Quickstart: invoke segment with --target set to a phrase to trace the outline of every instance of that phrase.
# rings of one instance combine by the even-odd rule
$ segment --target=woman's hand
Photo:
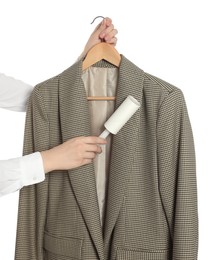
[[[97,26],[91,35],[85,46],[84,50],[80,56],[80,58],[85,57],[88,51],[95,45],[103,41],[115,46],[117,42],[116,34],[118,33],[117,29],[115,29],[111,19],[107,17],[108,18],[104,18],[102,22]]]
[[[79,137],[73,138],[65,142],[64,143],[53,148],[52,149],[41,152],[44,168],[45,173],[55,170],[66,170],[76,168],[81,166],[87,164],[91,163],[97,154],[101,153],[101,147],[98,145],[106,144],[106,140],[95,136],[89,136],[87,137]]]

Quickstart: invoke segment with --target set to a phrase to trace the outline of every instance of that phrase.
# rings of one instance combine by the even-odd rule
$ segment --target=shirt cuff
[[[21,161],[20,163],[22,178],[23,186],[31,185],[44,181],[45,177],[44,168],[42,158],[40,152],[36,152],[34,153],[29,155],[23,156]]]

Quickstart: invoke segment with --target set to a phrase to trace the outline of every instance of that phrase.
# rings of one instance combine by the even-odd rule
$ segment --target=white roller
[[[104,125],[106,129],[105,129],[99,137],[106,138],[110,133],[115,134],[117,134],[119,131],[133,115],[140,107],[140,103],[133,97],[129,95],[124,101],[118,108],[105,123]]]

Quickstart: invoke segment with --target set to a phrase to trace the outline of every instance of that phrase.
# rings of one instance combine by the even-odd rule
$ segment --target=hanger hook
[[[102,16],[98,16],[96,17],[95,17],[93,21],[90,23],[93,24],[97,18],[104,18],[102,19],[106,18]]]

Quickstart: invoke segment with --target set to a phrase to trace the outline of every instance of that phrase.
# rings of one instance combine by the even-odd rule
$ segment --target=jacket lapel
[[[60,75],[59,90],[59,100],[60,114],[62,138],[63,142],[71,138],[79,136],[90,136],[90,117],[89,113],[88,102],[86,98],[86,94],[83,82],[81,78],[82,68],[82,61],[79,61]],[[69,171],[69,177],[75,196],[84,219],[96,248],[101,259],[103,258],[103,241],[98,204],[94,168],[92,163]]]
[[[111,160],[109,176],[109,180],[107,198],[106,216],[105,220],[104,233],[105,250],[107,251],[109,246],[110,238],[120,210],[124,198],[124,194],[127,182],[131,176],[132,172],[132,167],[133,157],[136,150],[136,145],[138,142],[138,130],[140,123],[140,115],[141,107],[114,137],[113,138]],[[142,93],[144,76],[144,72],[133,64],[123,56],[122,57],[121,64],[119,70],[119,76],[117,89],[117,93],[116,108],[123,102],[128,95],[131,95],[135,98],[141,103],[142,97]]]
[[[93,164],[86,165],[73,170],[69,170],[69,176],[71,184],[75,194],[76,199],[100,258],[104,258],[104,250],[103,241],[106,250],[109,245],[110,238],[120,210],[124,197],[126,185],[132,173],[132,162],[138,140],[138,128],[140,124],[140,108],[113,139],[108,189],[107,199],[106,216],[104,226],[104,242],[102,235],[96,188],[94,169]],[[90,115],[84,85],[81,78],[82,70],[82,61],[79,61],[60,75],[59,92],[59,100],[62,140],[63,142],[71,138],[78,136],[90,136]],[[144,77],[144,72],[133,64],[123,56],[121,62],[119,69],[119,76],[117,90],[116,108],[123,102],[128,95],[131,95],[141,103]]]

